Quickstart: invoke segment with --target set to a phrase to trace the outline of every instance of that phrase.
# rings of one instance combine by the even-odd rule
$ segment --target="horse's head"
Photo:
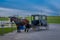
[[[8,17],[10,18],[10,22],[15,21],[16,18],[14,17]]]

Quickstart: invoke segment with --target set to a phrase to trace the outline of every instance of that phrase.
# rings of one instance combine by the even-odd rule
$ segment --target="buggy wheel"
[[[50,27],[46,26],[46,30],[50,29],[48,28]]]

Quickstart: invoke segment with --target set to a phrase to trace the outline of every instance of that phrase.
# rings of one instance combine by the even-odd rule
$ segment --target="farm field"
[[[48,23],[60,23],[60,16],[48,16],[47,19]]]
[[[0,17],[0,21],[8,21],[10,19],[7,17]]]

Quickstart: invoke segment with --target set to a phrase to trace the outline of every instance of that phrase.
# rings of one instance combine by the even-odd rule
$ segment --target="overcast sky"
[[[51,16],[60,16],[60,0],[0,0],[0,16],[6,16],[17,15],[24,16],[34,14],[41,14]]]

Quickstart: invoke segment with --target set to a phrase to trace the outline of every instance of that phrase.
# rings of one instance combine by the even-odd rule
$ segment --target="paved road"
[[[49,24],[49,30],[36,31],[31,31],[27,33],[25,32],[20,33],[16,33],[16,31],[13,32],[5,35],[6,36],[0,36],[0,40],[60,40],[60,24]]]

